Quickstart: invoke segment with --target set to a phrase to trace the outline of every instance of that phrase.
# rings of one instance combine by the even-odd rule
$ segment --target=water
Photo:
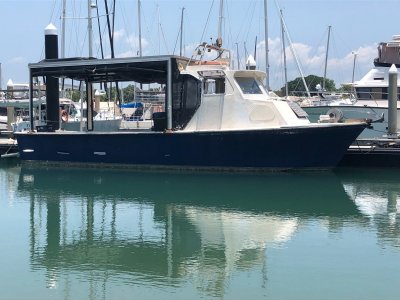
[[[298,173],[242,174],[150,172],[139,172],[123,170],[64,168],[21,165],[17,162],[0,161],[0,299],[289,299],[399,299],[398,288],[400,284],[400,204],[397,200],[400,190],[400,173],[396,170],[341,170],[333,172]]]

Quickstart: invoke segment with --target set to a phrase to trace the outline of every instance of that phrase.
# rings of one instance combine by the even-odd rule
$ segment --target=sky
[[[381,42],[391,41],[393,35],[400,34],[400,24],[397,19],[400,8],[400,0],[267,0],[267,11],[270,87],[274,90],[280,89],[284,84],[283,57],[279,9],[282,12],[292,46],[298,59],[302,73],[306,76],[311,74],[323,77],[324,72],[328,35],[328,27],[331,26],[327,68],[327,78],[334,80],[337,87],[352,80],[354,57],[355,59],[354,79],[359,80],[373,65],[373,60],[377,55],[377,45]],[[182,50],[184,55],[190,57],[198,44],[203,41],[210,42],[215,41],[218,31],[220,0],[141,0],[141,31],[143,55],[180,54],[180,40],[179,35],[182,9],[183,7],[183,21]],[[61,45],[61,28],[62,0],[0,0],[0,20],[1,40],[0,44],[1,88],[5,88],[9,78],[15,83],[25,83],[29,81],[28,64],[37,62],[44,58],[44,28],[51,22],[57,27]],[[237,68],[238,61],[242,68],[248,54],[256,54],[257,68],[265,71],[265,67],[264,0],[224,0],[222,30],[223,47],[231,50],[233,60]],[[139,51],[138,0],[116,0],[114,28],[114,49],[115,57],[138,56]],[[88,56],[88,15],[87,0],[66,0],[65,39],[65,57]],[[92,18],[93,29],[93,55],[101,59],[100,42],[101,35],[104,47],[104,57],[110,57],[111,53],[106,26],[105,0],[97,0],[100,18]],[[291,51],[287,35],[285,39],[287,61],[288,81],[301,76]],[[112,0],[108,0],[109,11],[112,11]],[[95,7],[92,11],[92,17],[96,15]]]

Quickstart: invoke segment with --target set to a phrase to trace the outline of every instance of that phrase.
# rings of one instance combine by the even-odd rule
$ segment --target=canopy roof
[[[36,63],[32,63],[28,65],[30,70],[31,77],[52,76],[61,78],[64,77],[79,81],[99,82],[122,81],[134,81],[140,83],[166,83],[167,79],[168,66],[168,62],[171,61],[171,68],[172,74],[178,71],[178,60],[182,63],[186,63],[190,60],[184,57],[172,56],[150,56],[146,57],[118,58],[107,59],[85,58],[46,59]]]

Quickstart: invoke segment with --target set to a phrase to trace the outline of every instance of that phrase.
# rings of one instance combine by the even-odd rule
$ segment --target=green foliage
[[[135,90],[135,86],[130,84],[128,86],[123,89],[124,101],[126,102],[130,102],[134,101]]]
[[[79,90],[75,90],[71,92],[71,96],[70,98],[75,102],[79,102],[81,95],[80,91]],[[86,96],[86,95],[85,91],[83,94],[84,100]]]
[[[293,95],[304,96],[306,91],[301,77],[300,77],[288,82],[288,87],[289,93]],[[321,77],[314,75],[308,75],[308,76],[304,78],[310,92],[312,93],[317,91],[316,87],[318,84],[323,85],[323,77]],[[336,89],[335,82],[332,80],[327,78],[325,81],[325,90],[331,92],[336,91]],[[285,91],[285,87],[282,87],[279,92],[279,94],[284,95]]]
[[[353,90],[353,88],[351,84],[343,84],[339,89],[340,92],[352,92]]]
[[[135,86],[130,84],[128,86],[122,89],[119,86],[120,92],[119,97],[124,98],[124,102],[130,102],[134,101],[135,93]],[[110,101],[114,101],[114,99],[117,99],[117,90],[115,86],[115,85],[110,88],[108,85],[108,92],[101,97],[101,101],[109,101],[109,94],[111,94],[110,97],[111,97]]]

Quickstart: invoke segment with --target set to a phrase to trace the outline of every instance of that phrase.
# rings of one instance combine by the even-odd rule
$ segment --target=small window
[[[203,93],[206,94],[224,94],[225,92],[225,78],[205,78],[203,81]]]
[[[236,82],[238,83],[241,89],[244,94],[262,94],[262,90],[260,88],[260,83],[255,78],[251,77],[235,77]]]

